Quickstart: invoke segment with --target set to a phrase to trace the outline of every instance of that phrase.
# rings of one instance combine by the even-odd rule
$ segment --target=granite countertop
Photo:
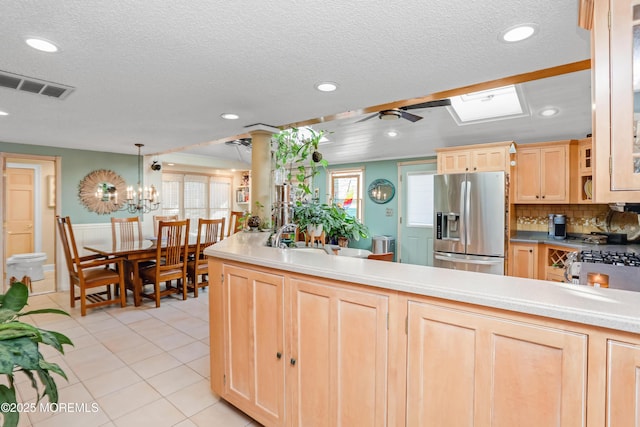
[[[566,239],[558,240],[551,237],[545,232],[523,231],[518,231],[515,235],[510,238],[510,242],[531,243],[538,243],[549,244],[571,248],[577,251],[584,250],[609,251],[622,252],[629,252],[640,253],[640,244],[636,242],[624,245],[618,244],[597,244],[584,242],[583,239],[588,235],[575,235],[569,234]]]
[[[213,257],[329,279],[338,280],[380,288],[439,298],[552,318],[640,334],[640,293],[613,289],[599,288],[529,279],[469,272],[340,256],[333,256],[303,250],[271,248],[264,245],[270,233],[250,232],[240,232],[206,249],[205,254]]]

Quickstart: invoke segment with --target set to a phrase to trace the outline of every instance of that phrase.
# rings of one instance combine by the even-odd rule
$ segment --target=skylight
[[[452,105],[448,109],[458,124],[466,124],[499,120],[510,118],[520,117],[529,114],[524,107],[525,104],[515,85],[511,85],[503,87],[456,96],[450,98]]]

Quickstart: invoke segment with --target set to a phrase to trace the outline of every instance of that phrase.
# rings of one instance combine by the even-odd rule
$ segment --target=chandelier
[[[157,189],[152,185],[149,187],[143,186],[143,158],[141,154],[141,148],[145,145],[137,142],[135,145],[138,149],[138,177],[137,190],[132,186],[126,187],[126,194],[124,200],[120,199],[115,186],[109,186],[106,184],[99,185],[94,196],[103,202],[108,202],[113,204],[116,209],[113,210],[126,211],[131,214],[144,214],[158,209],[160,205]]]

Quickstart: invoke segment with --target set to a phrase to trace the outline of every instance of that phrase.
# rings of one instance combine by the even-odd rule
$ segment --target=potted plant
[[[46,361],[39,349],[39,344],[50,345],[63,354],[63,344],[73,345],[70,339],[63,334],[38,328],[30,324],[19,321],[19,317],[45,313],[69,315],[65,312],[57,309],[43,309],[21,312],[27,303],[28,295],[27,286],[19,281],[11,285],[6,294],[0,294],[0,374],[5,374],[9,384],[0,384],[0,405],[3,409],[3,427],[16,427],[19,420],[19,413],[17,405],[14,373],[23,372],[29,379],[31,384],[37,391],[37,404],[44,396],[48,397],[50,403],[58,403],[58,393],[56,383],[50,372],[56,373],[66,379],[65,373],[57,364]],[[42,384],[42,391],[37,381]]]
[[[293,220],[301,230],[306,230],[309,235],[320,236],[324,230],[326,234],[330,233],[333,222],[330,213],[329,205],[321,204],[314,202],[297,202],[293,209]]]
[[[361,238],[365,238],[369,237],[369,228],[361,222],[355,217],[348,214],[345,209],[338,205],[332,205],[330,213],[333,218],[333,226],[330,233],[331,237],[336,239],[339,246],[344,247],[348,246],[349,239],[353,239],[357,241]]]
[[[308,179],[313,178],[318,172],[318,166],[326,168],[328,164],[326,160],[322,158],[322,154],[318,150],[319,142],[326,132],[322,131],[316,131],[307,127],[302,128],[294,128],[286,129],[272,136],[272,142],[275,148],[274,153],[276,175],[280,175],[280,178],[276,178],[276,183],[281,180],[283,184],[293,185],[294,180],[297,182],[298,196],[310,195],[312,193]]]
[[[255,208],[250,212],[245,212],[242,217],[238,220],[242,225],[243,230],[245,227],[245,225],[250,229],[254,231],[261,229],[268,229],[270,225],[270,221],[262,217],[262,211],[264,207],[259,201],[255,201]]]

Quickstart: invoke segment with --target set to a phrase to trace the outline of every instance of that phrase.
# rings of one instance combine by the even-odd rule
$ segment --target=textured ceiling
[[[587,59],[590,55],[589,33],[577,27],[577,0],[493,1],[388,2],[344,1],[250,1],[228,2],[207,0],[141,1],[60,0],[53,3],[33,0],[3,0],[0,21],[0,70],[76,87],[64,101],[0,88],[0,109],[11,114],[0,118],[0,141],[135,154],[134,143],[145,143],[145,154],[173,151],[186,146],[204,154],[202,143],[223,141],[245,133],[245,126],[260,123],[276,126],[342,113],[357,112],[371,106],[427,95],[440,91]],[[523,85],[532,113],[530,117],[473,126],[456,126],[445,108],[411,111],[425,118],[413,124],[404,120],[392,122],[401,134],[391,143],[381,132],[392,124],[375,119],[357,125],[358,115],[315,127],[332,131],[331,143],[322,148],[331,162],[432,155],[434,147],[513,139],[523,142],[581,136],[590,131],[590,100],[588,71]],[[532,39],[510,45],[498,41],[498,34],[507,27],[526,22],[538,23],[539,31]],[[54,41],[61,49],[57,54],[42,53],[27,47],[23,38],[34,35]],[[538,108],[565,101],[558,116],[539,123]],[[325,79],[339,83],[338,92],[324,93],[314,90],[314,84]],[[235,148],[222,145],[207,154],[240,159]],[[229,122],[219,117],[224,112],[238,113],[241,119]]]

